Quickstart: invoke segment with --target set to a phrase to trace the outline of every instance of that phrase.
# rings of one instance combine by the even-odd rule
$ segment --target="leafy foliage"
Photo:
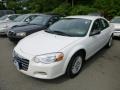
[[[69,13],[73,15],[75,14],[80,15],[85,15],[91,12],[96,12],[98,11],[94,8],[88,6],[78,5],[74,7],[73,7],[71,12]]]
[[[99,11],[103,13],[105,16],[110,18],[117,15],[120,15],[120,0],[21,0],[23,1],[19,0],[8,0],[8,3],[7,8],[10,9],[16,10],[17,13],[34,13],[32,12],[36,13],[51,12],[63,14],[69,15],[73,14],[71,15],[80,14],[87,14],[91,12]],[[4,8],[2,4],[0,2],[0,9],[3,9]],[[24,8],[25,7],[28,9],[24,10]]]
[[[70,4],[66,3],[60,5],[51,12],[61,14],[65,15],[69,15],[69,14],[71,10]]]

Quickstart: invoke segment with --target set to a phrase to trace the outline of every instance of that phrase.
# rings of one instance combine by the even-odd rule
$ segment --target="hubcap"
[[[72,72],[73,74],[77,74],[81,68],[82,64],[82,59],[79,55],[78,57],[76,57],[75,61],[72,67]]]

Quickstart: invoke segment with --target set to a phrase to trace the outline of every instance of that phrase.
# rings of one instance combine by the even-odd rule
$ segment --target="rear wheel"
[[[109,40],[109,41],[106,46],[109,48],[112,46],[113,39],[112,35]]]
[[[77,54],[73,56],[69,63],[67,68],[66,73],[68,77],[73,78],[79,74],[83,65],[83,59],[81,55]]]

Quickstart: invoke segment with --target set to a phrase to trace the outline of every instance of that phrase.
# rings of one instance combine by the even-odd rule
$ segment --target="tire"
[[[9,39],[12,43],[17,44],[18,41],[13,38],[9,38]]]
[[[106,48],[110,48],[112,45],[113,40],[113,36],[111,36],[106,46],[108,47]]]
[[[83,66],[84,61],[81,55],[77,54],[75,54],[71,59],[68,65],[66,72],[67,77],[72,78],[73,78],[79,74]]]
[[[8,39],[12,42],[16,41],[12,38],[10,38]]]

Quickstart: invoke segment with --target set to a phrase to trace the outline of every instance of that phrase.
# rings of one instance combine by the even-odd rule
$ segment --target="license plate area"
[[[16,65],[17,70],[20,70],[21,68],[21,64],[22,63],[18,62],[19,61],[15,59],[13,60],[15,67]]]
[[[15,67],[16,65],[17,70],[20,70],[20,65],[18,61],[17,60],[13,60]]]

